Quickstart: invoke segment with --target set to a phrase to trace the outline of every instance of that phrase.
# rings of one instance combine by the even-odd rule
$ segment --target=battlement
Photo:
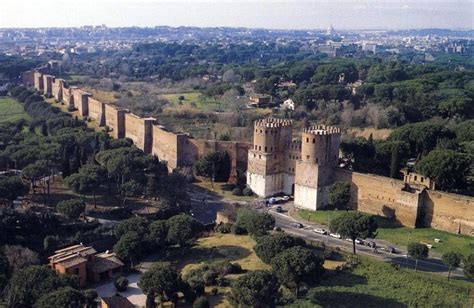
[[[292,122],[291,120],[272,118],[267,118],[263,119],[260,119],[256,121],[255,122],[255,127],[267,128],[282,127],[291,127],[293,123]]]
[[[341,134],[341,129],[337,127],[324,125],[316,125],[304,129],[303,132],[308,134],[319,135],[326,135]]]

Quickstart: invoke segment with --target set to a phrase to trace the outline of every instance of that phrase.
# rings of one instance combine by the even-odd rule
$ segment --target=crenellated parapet
[[[336,134],[340,135],[341,133],[341,129],[337,127],[333,126],[323,125],[316,125],[304,129],[303,132],[304,133],[316,135],[329,135]]]

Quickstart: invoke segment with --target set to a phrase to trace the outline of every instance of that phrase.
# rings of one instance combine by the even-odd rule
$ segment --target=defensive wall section
[[[152,131],[152,125],[157,121],[153,118],[142,118],[132,113],[125,113],[125,137],[130,138],[139,149],[143,150],[146,154],[150,154],[152,151],[152,144],[153,140]]]
[[[23,73],[22,78],[25,85],[34,87],[43,94],[54,96],[56,100],[64,102],[70,107],[77,109],[81,116],[94,119],[99,126],[107,126],[109,134],[114,138],[130,138],[136,146],[148,154],[156,155],[161,160],[166,162],[170,171],[180,167],[191,165],[202,156],[215,151],[225,151],[229,154],[231,161],[231,182],[236,180],[238,171],[245,172],[247,168],[247,155],[250,144],[243,142],[222,141],[193,139],[189,134],[171,132],[161,125],[156,124],[156,118],[143,118],[131,113],[127,109],[104,103],[92,97],[92,95],[74,86],[69,86],[65,80],[49,75],[50,70],[46,67]]]
[[[131,113],[126,109],[98,101],[90,94],[76,87],[68,86],[65,81],[46,74],[48,70],[41,69],[25,72],[22,77],[24,84],[35,87],[40,93],[53,95],[58,101],[62,101],[78,110],[81,116],[93,118],[98,124],[107,126],[110,135],[115,138],[129,137],[143,151],[157,156],[161,160],[166,162],[169,170],[191,165],[202,156],[215,151],[225,151],[230,155],[232,168],[230,181],[235,181],[239,172],[246,172],[247,183],[258,196],[268,196],[278,193],[295,194],[295,206],[315,210],[319,209],[327,205],[327,196],[330,185],[337,180],[351,183],[351,195],[350,206],[363,212],[380,215],[397,221],[405,226],[414,227],[426,226],[450,232],[474,236],[474,198],[437,191],[432,183],[424,186],[410,180],[410,174],[406,175],[404,181],[374,175],[348,171],[337,167],[340,138],[340,129],[327,126],[317,126],[308,128],[302,132],[301,138],[292,138],[292,124],[290,120],[271,119],[259,120],[254,125],[254,143],[194,139],[186,133],[174,133],[157,124],[154,118],[142,118]]]
[[[105,104],[91,97],[88,97],[88,103],[89,117],[93,118],[99,126],[104,126],[105,124]]]
[[[474,198],[432,190],[427,190],[424,198],[424,202],[420,216],[420,221],[423,226],[429,226],[433,228],[459,234],[464,234],[474,236]]]
[[[393,219],[406,226],[413,227],[429,227],[454,233],[474,236],[474,198],[434,190],[430,190],[418,185],[409,185],[407,182],[370,174],[366,174],[339,169],[335,169],[334,180],[351,183],[351,207],[360,211],[378,215]]]

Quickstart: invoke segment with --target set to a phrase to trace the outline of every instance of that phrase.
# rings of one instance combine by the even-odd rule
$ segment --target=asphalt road
[[[338,247],[343,250],[350,252],[352,252],[352,241],[334,238],[330,236],[316,233],[312,230],[322,227],[315,224],[309,224],[305,222],[298,221],[291,217],[282,213],[277,213],[272,209],[268,211],[275,219],[277,228],[279,227],[286,232],[303,238],[310,241],[315,241],[324,242],[326,246],[334,247]],[[407,258],[406,251],[392,245],[392,246],[396,248],[397,253],[389,253],[384,251],[385,246],[376,240],[372,240],[377,243],[377,250],[366,246],[356,244],[356,253],[362,255],[368,256],[387,262],[399,264],[400,266],[414,268],[415,264],[415,260],[411,258]],[[448,267],[443,264],[439,259],[432,258],[425,260],[419,260],[417,268],[420,271],[431,272],[448,275]],[[464,277],[463,271],[460,269],[456,269],[451,272],[451,277]],[[297,228],[290,225],[295,222],[299,222],[303,224],[303,228]]]

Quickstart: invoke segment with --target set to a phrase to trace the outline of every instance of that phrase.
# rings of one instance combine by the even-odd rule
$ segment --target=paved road
[[[307,239],[305,240],[324,242],[326,246],[336,247],[352,253],[352,242],[345,240],[335,238],[325,235],[318,234],[313,231],[316,228],[321,228],[321,226],[299,221],[283,213],[278,213],[271,209],[268,212],[275,218],[276,226],[282,228],[285,232]],[[387,262],[398,264],[401,266],[405,266],[414,268],[415,264],[415,260],[411,258],[407,258],[406,252],[396,246],[397,253],[393,254],[383,251],[384,246],[378,241],[374,240],[377,244],[377,252],[374,252],[374,249],[361,245],[356,245],[356,252],[361,255],[369,256]],[[423,271],[437,273],[447,275],[449,269],[439,259],[432,258],[418,261],[418,270]],[[451,274],[452,277],[464,277],[463,271],[460,269],[454,269]],[[290,225],[295,222],[301,222],[304,227],[302,228],[297,228]]]

